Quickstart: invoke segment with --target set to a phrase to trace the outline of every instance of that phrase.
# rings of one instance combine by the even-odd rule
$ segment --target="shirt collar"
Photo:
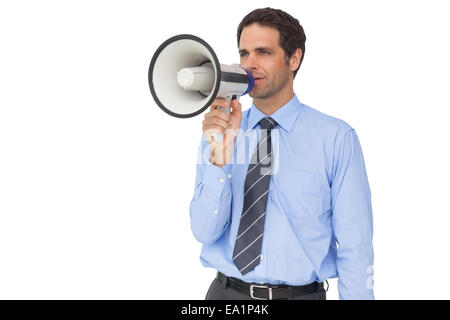
[[[302,108],[302,105],[294,93],[293,98],[286,104],[269,116],[273,119],[284,129],[288,132],[290,132]],[[258,124],[261,119],[267,116],[262,112],[252,103],[249,114],[247,130],[252,129]]]

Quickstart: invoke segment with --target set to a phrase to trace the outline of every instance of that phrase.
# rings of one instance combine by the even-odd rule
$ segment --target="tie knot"
[[[270,130],[274,128],[277,124],[275,120],[270,117],[265,117],[267,118],[262,118],[259,123],[262,129]]]

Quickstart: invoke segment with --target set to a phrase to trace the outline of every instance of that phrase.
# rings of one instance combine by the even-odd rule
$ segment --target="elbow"
[[[220,212],[223,205],[216,202],[212,203],[204,203],[206,202],[199,203],[193,200],[190,206],[191,229],[194,236],[197,241],[203,244],[211,244],[221,237],[228,224],[229,213],[228,216],[227,221],[224,221],[224,212]],[[204,208],[215,208],[209,210]]]
[[[198,223],[195,224],[191,224],[191,229],[195,239],[199,242],[203,244],[211,244],[215,242],[217,240],[215,236],[210,232],[209,232],[207,228],[198,227],[194,227],[202,225]]]
[[[216,239],[212,237],[205,235],[206,234],[193,233],[196,240],[201,243],[205,245],[211,244],[215,242]]]
[[[190,210],[191,230],[194,237],[197,241],[203,244],[209,244],[213,243],[216,239],[212,233],[211,228],[205,219],[201,217],[201,215],[196,214],[195,206],[191,205]]]

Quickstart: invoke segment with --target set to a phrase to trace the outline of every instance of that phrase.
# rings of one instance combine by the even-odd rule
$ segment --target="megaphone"
[[[246,94],[254,88],[254,79],[251,73],[237,65],[230,65],[220,64],[216,54],[209,44],[199,37],[188,34],[181,34],[170,38],[160,45],[151,59],[148,75],[150,90],[153,97],[158,106],[169,115],[181,118],[193,117],[205,111],[211,104],[216,97],[223,98],[230,100],[234,97],[239,97]],[[223,140],[223,135],[215,132],[212,137],[220,144]],[[220,108],[223,112],[230,113],[230,108]]]

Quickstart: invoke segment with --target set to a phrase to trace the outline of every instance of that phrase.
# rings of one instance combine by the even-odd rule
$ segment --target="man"
[[[231,106],[227,101],[220,99],[214,101],[203,122],[203,136],[197,169],[195,191],[190,206],[191,225],[194,236],[202,243],[201,260],[204,266],[217,269],[218,273],[208,291],[206,299],[305,299],[326,300],[326,295],[323,283],[326,279],[338,277],[339,299],[373,299],[372,280],[373,276],[372,219],[371,196],[361,148],[355,130],[342,120],[326,115],[300,102],[293,91],[293,81],[304,57],[306,36],[298,20],[280,10],[266,8],[255,10],[247,15],[238,27],[237,39],[242,67],[252,73],[256,83],[249,95],[254,99],[251,108],[243,112],[237,99],[231,102],[232,111],[229,115],[215,108]],[[218,144],[212,137],[213,132],[224,133],[223,144]]]

